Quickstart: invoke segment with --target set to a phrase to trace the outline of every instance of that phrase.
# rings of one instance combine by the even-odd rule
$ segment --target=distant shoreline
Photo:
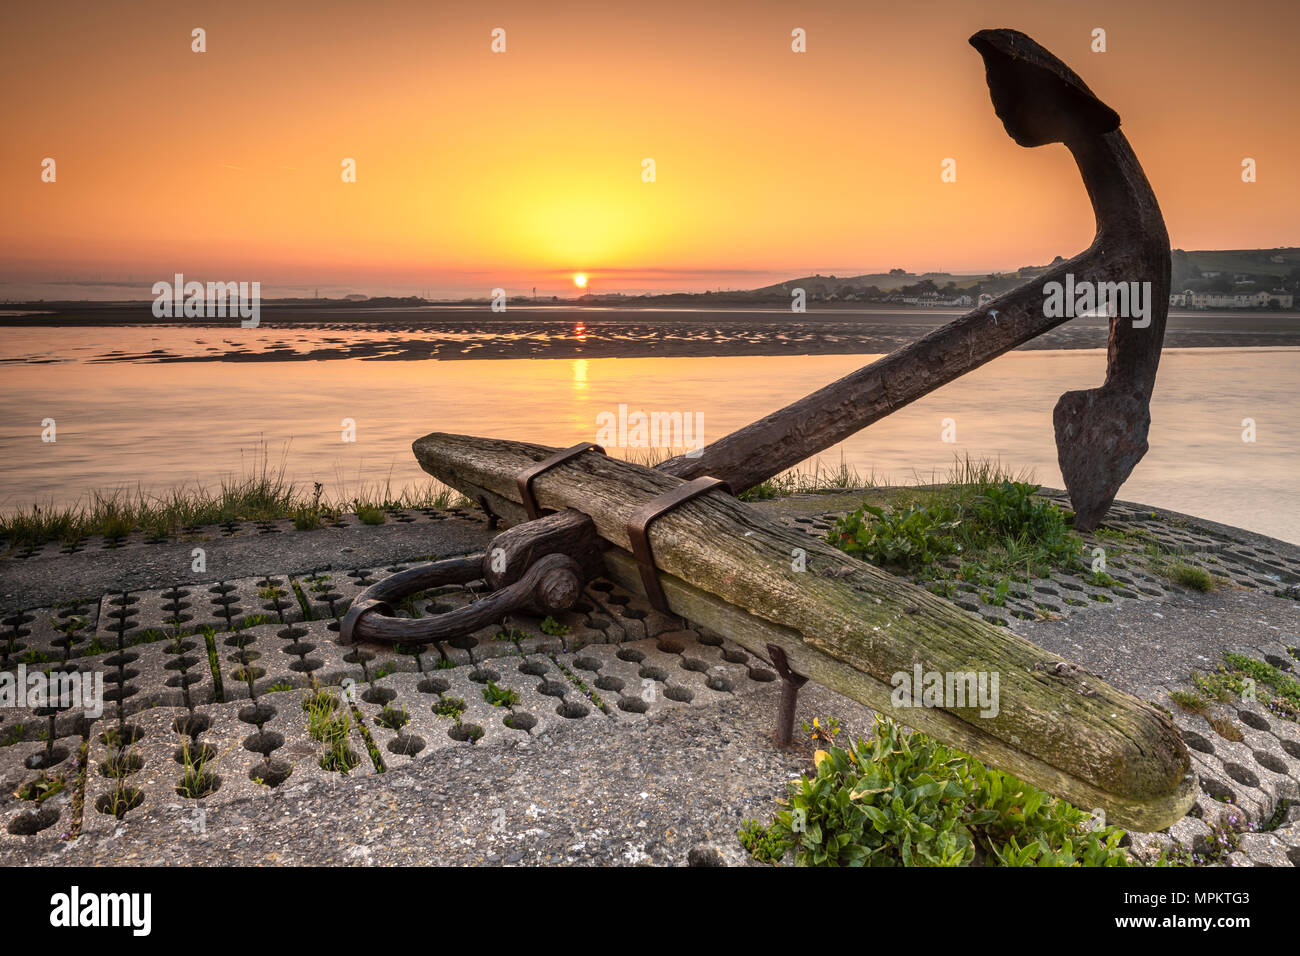
[[[383,299],[350,302],[339,300],[266,299],[261,302],[261,326],[337,326],[341,324],[361,324],[395,328],[439,324],[455,321],[488,324],[508,323],[526,315],[535,321],[567,321],[574,318],[619,315],[671,316],[679,320],[690,315],[716,321],[718,316],[766,317],[760,321],[784,324],[825,321],[845,321],[856,315],[869,322],[878,316],[905,317],[940,326],[936,318],[968,314],[973,308],[861,302],[814,302],[806,312],[791,312],[787,301],[730,300],[721,295],[707,304],[674,302],[671,297],[584,302],[511,302],[505,311],[493,311],[486,301],[435,302]],[[87,327],[153,325],[205,328],[237,328],[238,320],[198,318],[191,320],[154,316],[151,301],[112,302],[94,301],[0,303],[0,327]],[[1262,323],[1257,327],[1300,328],[1300,308],[1288,309],[1170,310],[1169,316],[1232,323]]]
[[[237,320],[158,320],[142,308],[149,322],[121,309],[0,317],[0,363],[7,366],[68,361],[119,363],[323,361],[353,358],[376,361],[539,358],[548,359],[884,354],[909,344],[964,313],[956,310],[841,307],[798,313],[775,309],[685,310],[550,308],[535,310],[512,307],[502,314],[479,308],[349,310],[323,320],[319,309],[265,307],[257,329],[240,329]],[[1169,315],[1164,348],[1300,347],[1300,315],[1293,313],[1239,313],[1176,312]],[[1019,347],[1024,350],[1106,348],[1110,326],[1106,319],[1080,318],[1069,321]],[[72,357],[67,339],[53,330],[73,327],[100,328],[99,342]]]

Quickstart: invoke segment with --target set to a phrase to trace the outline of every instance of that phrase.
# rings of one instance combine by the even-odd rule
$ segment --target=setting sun
[[[573,279],[575,286],[581,288],[586,288],[588,281],[585,274],[576,274]]]

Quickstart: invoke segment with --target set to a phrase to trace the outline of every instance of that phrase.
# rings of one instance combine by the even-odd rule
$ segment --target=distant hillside
[[[845,276],[817,274],[795,278],[740,294],[759,299],[788,297],[793,288],[804,288],[811,300],[831,300],[894,301],[905,297],[935,295],[943,299],[965,294],[976,298],[981,292],[997,296],[1064,261],[1060,256],[1047,265],[1024,266],[1013,272],[984,274],[914,273],[898,268],[882,273]],[[1272,249],[1187,251],[1175,249],[1172,254],[1172,288],[1177,291],[1245,292],[1283,290],[1300,294],[1300,248],[1286,247]]]
[[[1291,247],[1277,249],[1198,251],[1173,250],[1173,286],[1180,291],[1187,282],[1207,281],[1225,277],[1231,283],[1253,282],[1261,287],[1284,288],[1289,291],[1297,291],[1297,283],[1300,279],[1300,249]]]

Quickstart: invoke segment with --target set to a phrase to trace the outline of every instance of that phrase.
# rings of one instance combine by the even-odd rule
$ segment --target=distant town
[[[332,310],[416,309],[431,306],[477,306],[504,302],[511,306],[539,306],[708,309],[726,308],[789,309],[795,290],[803,289],[805,303],[829,309],[857,306],[971,309],[980,306],[1065,262],[1059,255],[1046,265],[1025,266],[1011,272],[982,274],[935,272],[915,273],[902,268],[853,276],[812,274],[753,289],[719,289],[700,292],[632,293],[589,288],[583,295],[565,296],[485,289],[482,295],[457,298],[437,298],[433,294],[373,296],[354,292],[337,295],[263,296],[263,305],[277,309]],[[1255,250],[1172,251],[1170,308],[1186,310],[1294,311],[1300,290],[1300,247]],[[112,312],[139,307],[140,299],[94,300],[8,300],[0,300],[0,308],[65,312]]]
[[[1013,272],[969,275],[941,272],[913,273],[901,268],[851,277],[815,274],[752,290],[720,290],[701,293],[675,293],[643,296],[593,292],[570,301],[579,304],[622,305],[788,305],[795,289],[803,289],[808,302],[828,304],[851,303],[940,308],[970,308],[979,306],[1066,261],[1059,255],[1050,264],[1022,267]],[[1198,251],[1172,250],[1170,307],[1190,310],[1231,309],[1268,311],[1293,310],[1300,290],[1300,248],[1282,248],[1259,250]],[[528,302],[522,295],[509,301]]]

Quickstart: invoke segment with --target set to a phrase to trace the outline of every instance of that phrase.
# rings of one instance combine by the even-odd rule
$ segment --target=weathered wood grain
[[[932,734],[1085,808],[1102,807],[1114,823],[1155,831],[1182,817],[1195,797],[1195,780],[1186,748],[1172,723],[1155,708],[1067,665],[1014,633],[973,618],[926,591],[775,523],[728,495],[713,492],[659,518],[649,531],[663,587],[674,612],[715,629],[762,657],[769,642],[783,647],[794,671]],[[626,532],[626,520],[637,507],[680,483],[672,476],[616,459],[587,454],[545,473],[532,486],[544,509],[578,508],[592,519],[601,537],[618,549],[606,552],[606,570],[627,588],[641,590]],[[414,442],[415,454],[424,470],[469,496],[484,495],[493,511],[508,521],[524,520],[514,476],[555,449],[518,442],[435,433]],[[998,672],[1001,708],[996,716],[981,717],[978,708],[895,708],[890,701],[894,673],[910,673],[918,663],[925,672]],[[802,551],[807,570],[794,570]]]

